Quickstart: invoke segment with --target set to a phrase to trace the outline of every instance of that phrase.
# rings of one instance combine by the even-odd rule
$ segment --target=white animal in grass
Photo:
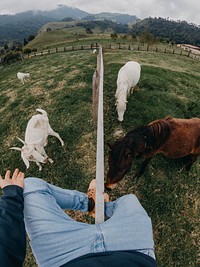
[[[30,165],[28,161],[34,161],[39,167],[40,172],[42,168],[42,167],[40,163],[45,163],[48,161],[53,164],[53,160],[49,158],[48,157],[44,149],[44,148],[47,144],[47,139],[49,135],[57,137],[61,143],[62,146],[64,146],[64,143],[59,134],[54,131],[51,127],[49,123],[48,117],[46,111],[41,109],[35,109],[39,112],[43,114],[39,114],[32,116],[32,117],[28,122],[25,134],[25,141],[19,138],[18,139],[22,142],[24,146],[22,148],[14,147],[10,148],[16,150],[21,151],[21,156],[27,168],[28,169]]]
[[[116,107],[118,114],[118,119],[120,122],[123,121],[124,114],[126,109],[127,102],[127,97],[138,83],[140,79],[141,69],[141,65],[137,62],[133,61],[129,61],[119,70],[117,80],[117,87],[115,96],[116,100]]]
[[[30,78],[30,73],[25,73],[19,72],[17,73],[17,77],[20,81],[21,80],[22,83],[24,84],[26,80],[26,78]]]
[[[97,53],[97,49],[93,49],[92,53],[95,54]]]

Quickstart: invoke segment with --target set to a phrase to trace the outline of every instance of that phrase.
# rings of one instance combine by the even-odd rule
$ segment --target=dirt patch
[[[73,89],[79,89],[84,88],[88,85],[87,84],[86,82],[78,82],[80,83],[76,83],[72,86],[69,86]]]
[[[37,86],[31,89],[31,93],[35,96],[38,96],[43,95],[48,96],[49,94],[41,87]]]
[[[5,94],[11,99],[9,100],[14,101],[16,98],[16,94],[14,90],[10,91]]]
[[[78,75],[80,72],[81,71],[77,69],[73,69],[73,70],[67,73],[68,80],[69,79],[71,79]]]

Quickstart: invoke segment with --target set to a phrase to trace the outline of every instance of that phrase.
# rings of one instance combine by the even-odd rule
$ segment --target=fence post
[[[96,161],[96,193],[95,212],[96,210],[95,217],[95,222],[96,224],[100,223],[104,221],[104,140],[103,117],[103,74],[104,72],[103,67],[103,63],[102,48],[103,47],[99,46],[99,52],[97,56],[97,68],[94,73],[93,78],[93,108],[96,108],[96,112],[95,110],[96,115],[94,115],[95,119],[97,116],[97,122],[93,122],[97,125],[97,140]]]

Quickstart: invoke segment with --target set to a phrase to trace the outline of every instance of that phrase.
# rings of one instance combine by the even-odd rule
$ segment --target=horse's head
[[[133,158],[137,158],[141,157],[146,147],[146,136],[137,133],[133,130],[134,131],[129,132],[123,139],[115,141],[113,144],[108,144],[110,148],[109,156],[108,161],[109,169],[107,174],[107,178],[105,183],[105,187],[107,190],[111,190],[115,188],[118,182],[121,181],[124,176],[128,173],[131,168]]]
[[[131,168],[133,155],[126,139],[122,139],[122,140],[117,141],[113,144],[108,144],[111,150],[110,149],[108,161],[109,168],[105,185],[105,187],[108,191],[114,189],[117,183],[122,180],[122,179],[125,175],[130,169]]]

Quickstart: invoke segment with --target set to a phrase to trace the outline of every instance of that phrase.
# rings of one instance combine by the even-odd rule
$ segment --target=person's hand
[[[10,177],[11,173],[10,170],[7,171],[5,175],[5,179],[4,180],[0,174],[0,188],[2,188],[2,189],[7,186],[10,185],[15,185],[19,186],[23,188],[24,186],[24,173],[20,172],[19,169],[15,169],[14,173],[13,174],[11,179]]]

